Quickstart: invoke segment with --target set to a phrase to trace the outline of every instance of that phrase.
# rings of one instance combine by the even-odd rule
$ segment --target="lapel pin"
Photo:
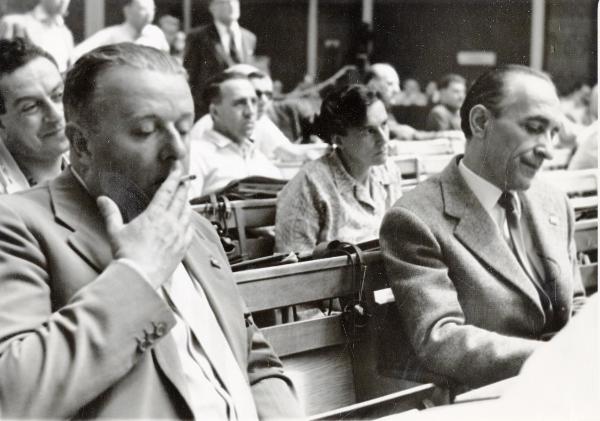
[[[211,256],[210,261],[211,265],[216,268],[219,269],[221,268],[219,261],[216,258],[212,257]]]
[[[549,220],[550,224],[554,225],[558,225],[558,219],[556,215],[550,215]]]

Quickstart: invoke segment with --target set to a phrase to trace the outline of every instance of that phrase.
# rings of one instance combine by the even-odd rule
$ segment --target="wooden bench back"
[[[344,321],[345,317],[338,312],[321,318],[300,321],[261,328],[264,334],[283,361],[287,371],[295,381],[302,401],[308,414],[312,415],[334,410],[412,387],[418,384],[395,379],[379,377],[376,371],[376,356],[373,351],[375,339],[368,328],[361,328]],[[361,288],[354,271],[355,266],[346,255],[288,265],[237,272],[234,277],[250,311],[255,312],[340,297],[355,298]],[[388,287],[380,251],[363,253],[362,260],[366,267],[364,282],[365,295]],[[397,406],[401,401],[412,408],[434,392],[433,384],[420,389],[418,403],[406,404],[407,400],[416,400],[410,392],[395,396]]]

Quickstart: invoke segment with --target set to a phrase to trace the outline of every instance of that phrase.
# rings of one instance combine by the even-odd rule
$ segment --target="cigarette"
[[[182,184],[188,181],[191,181],[196,179],[196,175],[194,174],[189,174],[185,176],[184,176],[179,180],[179,184]]]

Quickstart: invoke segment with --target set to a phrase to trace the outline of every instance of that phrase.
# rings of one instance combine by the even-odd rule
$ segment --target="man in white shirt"
[[[63,156],[68,149],[68,141],[65,135],[65,125],[62,100],[63,90],[63,81],[54,59],[50,54],[22,38],[16,38],[12,40],[0,39],[0,193],[13,193],[54,178],[60,173],[65,161]]]
[[[555,332],[562,328],[585,299],[576,259],[573,212],[564,194],[535,178],[545,159],[552,159],[552,145],[561,125],[560,105],[554,85],[547,75],[527,67],[512,65],[491,70],[482,75],[470,88],[461,110],[461,124],[467,140],[464,156],[458,156],[437,176],[430,178],[402,197],[387,213],[382,224],[380,236],[387,274],[398,305],[399,316],[389,328],[394,339],[405,334],[404,343],[390,342],[381,358],[393,374],[421,381],[433,381],[461,389],[480,386],[516,375],[527,357]]]
[[[124,42],[131,42],[156,48],[163,51],[169,52],[169,45],[163,32],[159,27],[152,24],[155,14],[155,5],[154,0],[128,0],[124,7],[123,11],[125,19],[123,23],[105,28],[100,30],[76,46],[74,52],[74,61],[82,55],[100,46]]]
[[[257,97],[257,118],[255,127],[251,137],[254,142],[264,155],[273,160],[302,162],[320,157],[328,149],[324,143],[322,149],[317,149],[314,145],[306,147],[299,145],[293,144],[275,124],[266,113],[272,105],[273,91],[273,83],[270,77],[253,66],[246,64],[238,64],[228,68],[225,72],[245,74],[254,87]],[[196,122],[190,134],[192,141],[203,137],[204,132],[213,128],[212,116],[208,112]]]
[[[256,124],[258,101],[254,87],[244,74],[224,72],[212,80],[206,90],[205,99],[210,105],[210,113],[213,123],[213,128],[203,132],[200,137],[194,139],[191,146],[190,161],[191,172],[198,176],[191,184],[190,198],[201,196],[220,190],[232,181],[252,176],[262,176],[281,179],[281,173],[261,151],[251,138]]]
[[[29,13],[22,15],[5,15],[0,22],[0,38],[9,39],[17,37],[26,38],[52,55],[58,66],[60,72],[63,73],[70,67],[74,45],[72,33],[65,24],[64,19],[71,0],[40,0],[37,6]]]
[[[7,418],[68,418],[242,420],[297,417],[302,415],[292,389],[279,361],[246,311],[214,228],[187,204],[189,131],[193,123],[193,103],[183,68],[173,58],[155,49],[128,43],[105,46],[82,57],[66,77],[64,102],[72,165],[50,183],[17,195],[0,196],[0,409]]]
[[[189,75],[189,79],[195,106],[196,118],[199,118],[208,112],[208,104],[202,101],[202,97],[207,81],[233,65],[240,63],[252,64],[254,57],[254,53],[256,46],[256,36],[248,30],[240,26],[238,22],[240,15],[240,0],[208,0],[209,10],[214,20],[210,24],[191,30],[187,37],[184,58],[184,65]]]

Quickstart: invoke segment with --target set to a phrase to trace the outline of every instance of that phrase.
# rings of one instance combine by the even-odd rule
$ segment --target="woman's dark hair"
[[[478,78],[469,89],[460,110],[461,122],[461,128],[468,140],[472,135],[469,118],[470,111],[476,105],[480,104],[486,107],[495,117],[499,116],[502,110],[500,106],[506,96],[505,88],[507,76],[511,74],[518,74],[535,76],[548,81],[553,85],[551,78],[545,73],[523,65],[504,65],[487,71]]]
[[[327,95],[322,103],[320,113],[316,118],[313,127],[314,133],[326,142],[331,144],[334,135],[347,135],[347,128],[364,126],[366,120],[367,108],[379,99],[378,95],[363,85],[354,84],[337,88]]]

